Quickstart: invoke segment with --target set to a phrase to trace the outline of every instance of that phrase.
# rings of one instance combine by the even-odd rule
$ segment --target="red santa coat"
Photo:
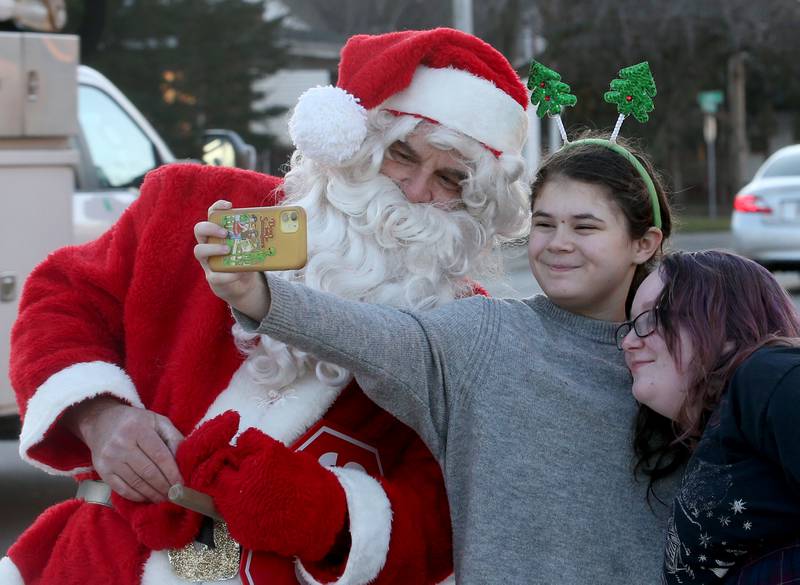
[[[298,449],[315,433],[324,463],[331,464],[346,493],[352,542],[347,561],[333,575],[344,583],[431,583],[440,581],[452,572],[449,513],[440,468],[428,450],[411,430],[366,399],[354,383],[344,389],[324,387],[310,377],[297,381],[293,399],[266,404],[237,372],[244,361],[231,336],[232,317],[227,306],[212,294],[193,255],[192,225],[204,218],[211,203],[225,197],[236,207],[275,205],[282,197],[280,179],[253,172],[193,165],[168,165],[149,174],[138,199],[112,228],[97,241],[56,251],[29,276],[12,336],[11,376],[22,414],[21,457],[50,473],[77,475],[91,470],[90,451],[57,421],[68,406],[104,393],[167,416],[185,436],[206,418],[231,407],[273,437]],[[184,583],[171,575],[165,552],[152,552],[140,544],[124,519],[111,508],[70,499],[45,511],[0,561],[0,581],[7,583]],[[266,559],[272,573],[270,583],[294,583],[330,574],[327,567],[305,567],[291,559]],[[336,438],[352,447],[340,450],[330,445]]]

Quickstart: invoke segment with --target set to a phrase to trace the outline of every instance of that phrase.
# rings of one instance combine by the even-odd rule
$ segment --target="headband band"
[[[649,194],[653,211],[654,226],[661,229],[662,225],[659,200],[654,183],[648,172],[638,159],[629,151],[617,143],[610,140],[593,138],[589,138],[564,143],[563,148],[568,148],[575,145],[588,144],[602,146],[611,150],[619,154],[629,161],[637,171],[645,184]]]

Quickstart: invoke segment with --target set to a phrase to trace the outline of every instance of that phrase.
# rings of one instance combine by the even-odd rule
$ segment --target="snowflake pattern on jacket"
[[[662,584],[720,584],[748,558],[797,538],[800,534],[800,385],[800,348],[771,347],[758,350],[737,369],[688,464],[678,492],[673,502],[666,538]]]

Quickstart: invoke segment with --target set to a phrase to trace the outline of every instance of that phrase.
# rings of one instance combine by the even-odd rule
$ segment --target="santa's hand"
[[[227,244],[218,244],[208,243],[209,238],[213,237],[225,239],[228,231],[211,221],[201,221],[194,225],[194,233],[197,244],[194,249],[194,254],[204,271],[206,279],[214,294],[233,307],[257,321],[261,321],[266,314],[269,306],[268,290],[264,279],[259,272],[234,272],[230,273],[216,272],[210,268],[208,261],[210,257],[229,254],[230,250]],[[209,208],[209,212],[219,209],[231,209],[231,203],[220,199]]]
[[[273,552],[286,557],[298,556],[303,561],[313,562],[322,560],[333,548],[338,538],[347,528],[347,507],[344,491],[334,474],[319,464],[313,457],[301,452],[295,452],[256,429],[248,429],[238,438],[237,445],[215,453],[205,465],[198,466],[198,473],[189,481],[192,487],[211,495],[218,510],[227,523],[232,537],[244,546],[256,550]]]
[[[169,502],[155,504],[133,502],[114,495],[112,497],[115,509],[126,518],[139,541],[150,549],[159,550],[170,548],[181,548],[196,538],[202,522],[202,515]],[[198,466],[203,465],[208,466],[214,463],[229,445],[229,441],[237,432],[239,421],[239,414],[229,411],[209,421],[190,434],[180,445],[177,452],[177,462],[184,477],[190,477],[199,473]]]
[[[174,455],[183,436],[167,418],[149,410],[129,406],[111,397],[102,396],[78,404],[65,415],[65,422],[78,437],[82,439],[91,452],[94,469],[113,491],[130,500],[138,502],[165,502],[170,485],[182,481]]]

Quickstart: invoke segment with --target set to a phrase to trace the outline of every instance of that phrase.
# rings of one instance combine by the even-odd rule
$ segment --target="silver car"
[[[732,231],[735,251],[758,262],[772,270],[800,270],[800,145],[793,145],[778,150],[766,160],[758,170],[751,182],[744,186],[735,197],[732,218]]]

